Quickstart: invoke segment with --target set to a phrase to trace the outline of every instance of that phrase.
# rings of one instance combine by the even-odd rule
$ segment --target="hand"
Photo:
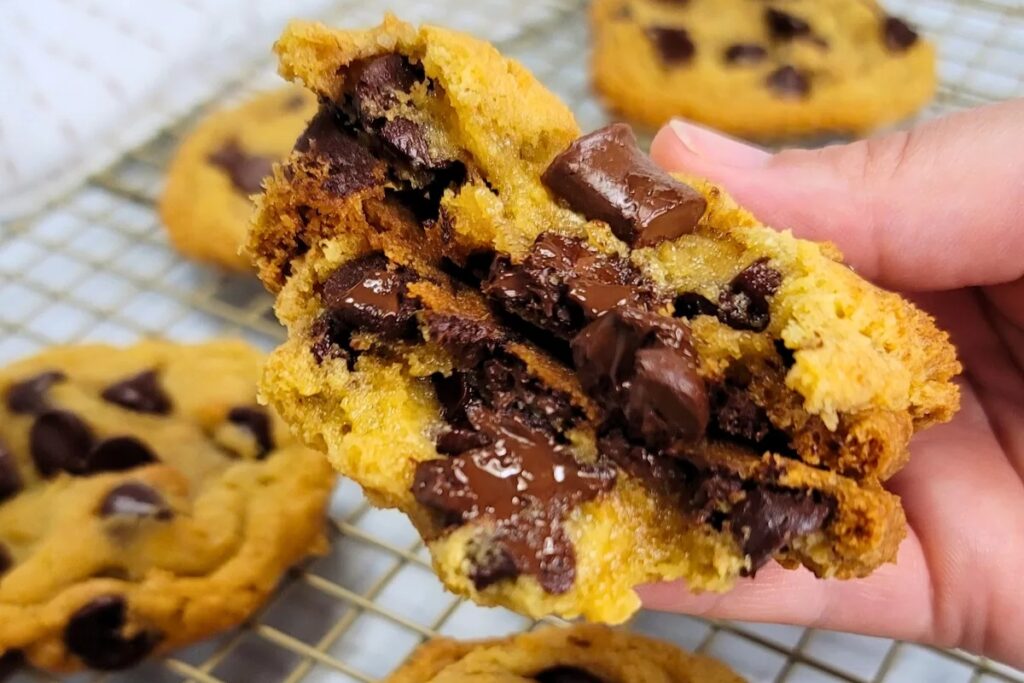
[[[799,237],[836,242],[859,273],[883,286],[909,293],[950,332],[964,366],[962,408],[951,423],[930,429],[913,439],[910,464],[887,484],[902,499],[911,528],[894,565],[885,565],[868,578],[852,581],[817,580],[806,570],[786,571],[773,564],[725,595],[691,594],[680,584],[647,585],[638,589],[647,607],[715,617],[790,623],[959,647],[1023,668],[1024,661],[1024,413],[1024,99],[960,113],[902,133],[814,151],[792,150],[773,155],[682,121],[665,126],[653,143],[652,156],[661,166],[717,181],[767,225],[792,229]]]

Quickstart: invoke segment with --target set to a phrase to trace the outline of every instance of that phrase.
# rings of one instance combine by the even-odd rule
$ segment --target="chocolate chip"
[[[582,239],[545,232],[538,237],[521,263],[513,264],[507,259],[497,259],[481,288],[486,295],[505,310],[567,340],[585,324],[618,305],[629,303],[643,307],[653,307],[659,300],[654,288],[629,261],[617,255],[604,255],[592,248]]]
[[[730,437],[755,444],[759,444],[765,440],[774,429],[765,409],[756,404],[745,389],[728,383],[715,387],[710,396],[713,408],[714,421],[717,431]]]
[[[129,481],[115,487],[108,492],[101,502],[98,511],[102,517],[119,516],[137,518],[150,518],[162,521],[170,520],[174,514],[171,508],[160,494],[153,488],[140,482]]]
[[[635,247],[647,247],[692,232],[705,211],[706,201],[700,193],[668,175],[638,149],[636,139],[628,125],[619,123],[608,126],[576,140],[553,160],[542,176],[544,184],[571,207],[589,219],[606,221],[617,237]]]
[[[675,316],[690,319],[699,315],[717,315],[718,310],[718,306],[704,296],[694,292],[688,292],[677,296],[673,303]]]
[[[470,568],[469,577],[478,591],[482,591],[492,585],[517,578],[520,574],[518,566],[508,550],[497,543],[485,543],[478,548],[472,549],[468,553],[470,560]]]
[[[728,64],[739,65],[750,65],[759,63],[764,60],[767,55],[767,50],[762,46],[756,44],[742,43],[737,43],[728,47],[724,53],[724,59]]]
[[[170,412],[172,403],[170,399],[159,384],[157,371],[153,370],[148,370],[108,386],[101,394],[102,398],[107,401],[136,412],[152,414],[166,414]]]
[[[657,50],[662,61],[669,65],[678,65],[691,61],[695,54],[695,47],[686,30],[680,27],[651,26],[645,29],[645,33]]]
[[[767,86],[778,95],[785,98],[802,98],[810,92],[810,81],[807,74],[790,65],[785,65],[772,72],[766,79]]]
[[[14,565],[14,561],[10,553],[4,545],[5,544],[0,543],[0,576],[6,573]]]
[[[106,439],[97,444],[88,455],[85,470],[80,472],[71,472],[77,474],[89,474],[101,472],[121,472],[158,462],[160,461],[149,448],[137,438],[129,436],[120,436]]]
[[[22,414],[38,414],[47,410],[49,406],[46,396],[48,389],[55,384],[67,380],[66,375],[60,371],[48,371],[11,385],[6,392],[6,401],[8,409],[13,413]]]
[[[416,332],[415,313],[419,307],[415,300],[407,296],[407,285],[416,279],[415,275],[405,268],[391,267],[387,258],[381,253],[370,253],[342,265],[326,280],[322,288],[321,299],[324,305],[330,312],[336,323],[356,331],[371,332],[389,339],[409,338]]]
[[[18,493],[21,489],[23,485],[22,480],[15,457],[6,447],[4,443],[0,440],[0,503],[1,503]]]
[[[271,174],[274,159],[270,157],[248,153],[240,144],[237,139],[232,138],[226,142],[217,150],[207,157],[209,163],[219,168],[227,174],[236,190],[247,195],[258,193],[262,191],[262,181]]]
[[[449,376],[445,376],[440,373],[433,373],[430,378],[438,401],[441,405],[443,418],[448,422],[462,424],[465,420],[465,408],[471,397],[470,388],[463,373],[454,373]]]
[[[780,272],[768,265],[768,258],[763,258],[754,262],[734,277],[727,287],[720,294],[718,305],[718,317],[724,323],[736,329],[759,331],[766,329],[770,321],[770,312],[769,297],[775,294],[781,284],[782,276]]]
[[[539,683],[609,683],[603,679],[597,676],[575,666],[555,666],[534,674],[533,679]]]
[[[795,363],[795,352],[786,346],[783,340],[777,338],[774,342],[775,349],[782,363],[783,368],[788,369],[792,367]]]
[[[239,406],[231,409],[227,416],[228,421],[244,428],[254,436],[258,447],[257,458],[262,460],[274,447],[274,442],[272,437],[270,417],[264,408],[257,406]]]
[[[356,66],[353,72],[358,75],[354,89],[357,109],[364,120],[373,121],[385,117],[398,102],[397,93],[409,93],[416,84],[424,79],[422,67],[410,63],[408,59],[398,54],[388,54],[371,58]]]
[[[741,543],[743,550],[750,558],[752,574],[793,539],[818,531],[825,525],[834,512],[835,502],[808,491],[772,490],[759,487],[747,492],[745,497],[731,512],[731,524],[733,533]]]
[[[702,436],[708,421],[708,401],[703,382],[697,372],[695,355],[690,344],[688,327],[676,320],[633,308],[619,307],[607,313],[583,329],[572,341],[573,360],[583,388],[604,407],[610,421],[623,420],[632,436],[653,447],[664,447],[677,440],[694,441]]]
[[[313,118],[297,141],[294,148],[327,165],[328,173],[322,182],[322,189],[330,195],[340,198],[377,185],[383,178],[383,165],[372,155],[368,149],[357,141],[350,126],[346,126],[339,111],[331,105],[325,103]]]
[[[296,92],[287,98],[282,105],[282,109],[286,111],[297,111],[303,108],[307,98],[301,93]]]
[[[340,321],[335,320],[329,311],[319,317],[312,323],[309,334],[311,341],[310,350],[318,365],[329,359],[342,358],[346,359],[349,370],[352,370],[358,353],[350,346],[352,329]]]
[[[479,433],[471,430],[458,428],[452,428],[447,431],[440,434],[437,439],[436,444],[436,450],[440,453],[454,455],[478,448],[486,445],[486,439]]]
[[[72,412],[60,410],[52,410],[40,414],[31,425],[29,436],[30,454],[40,475],[49,478],[62,470],[74,474],[81,474],[88,471],[88,458],[94,442],[92,431],[85,422]]]
[[[631,19],[633,16],[633,12],[631,6],[627,3],[622,3],[614,12],[612,16],[615,20],[623,21]]]
[[[765,21],[772,37],[781,40],[790,40],[794,38],[810,35],[811,31],[809,24],[804,20],[791,14],[775,8],[766,8],[764,16]]]
[[[916,31],[907,23],[899,18],[890,16],[885,18],[883,25],[883,39],[885,44],[888,49],[894,52],[901,52],[907,50],[917,42],[919,37]]]
[[[481,517],[492,520],[493,530],[481,568],[473,569],[484,583],[523,574],[534,575],[545,590],[556,595],[571,589],[575,573],[575,551],[560,522],[569,510],[611,488],[616,471],[608,466],[583,464],[576,461],[566,447],[555,442],[549,434],[530,425],[518,415],[493,411],[472,403],[467,409],[468,421],[493,444],[448,458],[418,463],[412,491],[417,501],[440,514],[448,525],[457,525]],[[514,573],[503,560],[499,566],[493,558],[510,557],[515,565]]]
[[[146,629],[127,630],[127,606],[123,597],[115,595],[104,595],[92,599],[72,615],[64,631],[64,641],[68,651],[77,656],[90,668],[102,670],[113,670],[131,667],[143,659],[153,650],[161,636]]]
[[[23,651],[16,649],[8,649],[0,657],[0,681],[7,681],[8,677],[17,672],[25,663],[25,657]]]

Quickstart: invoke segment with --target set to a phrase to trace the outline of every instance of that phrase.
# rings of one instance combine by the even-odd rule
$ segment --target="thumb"
[[[1011,282],[1024,276],[1024,117],[1024,99],[963,112],[928,122],[912,130],[816,150],[787,150],[776,155],[678,119],[660,130],[652,146],[652,158],[665,168],[703,177],[720,184],[762,221],[777,228],[790,228],[801,237],[835,242],[861,274],[893,289],[924,290]]]

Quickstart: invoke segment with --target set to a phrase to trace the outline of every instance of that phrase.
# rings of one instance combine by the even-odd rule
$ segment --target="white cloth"
[[[536,0],[516,5],[505,0],[392,0],[384,1],[293,0],[0,0],[0,219],[31,211],[115,161],[127,150],[136,146],[268,56],[271,44],[288,19],[295,16],[330,20],[352,26],[377,23],[387,9],[411,21],[434,21],[470,31],[490,40],[509,39],[525,26],[544,19],[560,3],[556,0]]]

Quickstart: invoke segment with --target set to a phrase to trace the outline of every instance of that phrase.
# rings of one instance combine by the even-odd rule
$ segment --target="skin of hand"
[[[910,463],[886,485],[902,499],[911,528],[896,561],[864,579],[848,581],[818,580],[806,570],[786,571],[772,564],[725,595],[693,594],[677,583],[642,586],[637,590],[649,608],[713,617],[786,623],[877,635],[969,650],[1024,669],[1024,592],[1020,584],[1024,565],[1024,99],[955,114],[906,131],[821,150],[791,150],[772,154],[689,123],[674,121],[661,130],[652,144],[652,157],[665,168],[707,178],[721,185],[765,223],[810,239],[834,241],[860,274],[885,287],[903,292],[931,313],[951,335],[964,366],[961,409],[952,422],[929,429],[912,440]]]

